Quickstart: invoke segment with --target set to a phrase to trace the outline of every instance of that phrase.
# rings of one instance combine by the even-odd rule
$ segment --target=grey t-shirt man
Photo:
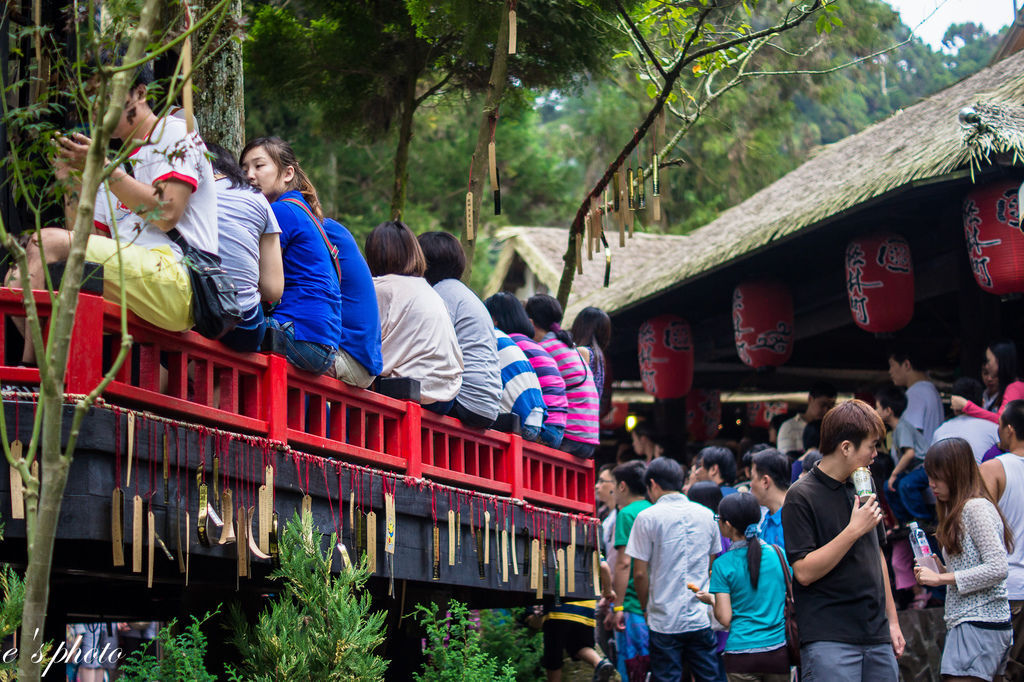
[[[718,526],[711,511],[702,505],[692,502],[683,493],[673,492],[662,495],[651,507],[641,511],[635,519],[625,551],[632,558],[648,562],[649,592],[647,607],[647,622],[651,631],[664,634],[678,634],[697,631],[710,627],[708,609],[687,587],[687,583],[693,583],[703,588],[707,586],[711,556],[721,552],[721,541]]]
[[[263,194],[248,187],[231,188],[229,179],[221,178],[216,181],[217,199],[217,225],[219,233],[218,251],[224,269],[235,282],[239,305],[244,314],[261,302],[258,289],[259,273],[260,240],[263,234],[281,233],[280,228],[267,200]]]
[[[498,416],[502,390],[496,340],[493,323],[489,313],[480,299],[459,280],[450,278],[438,282],[432,286],[444,302],[455,330],[457,339],[463,355],[464,367],[461,388],[456,399],[464,408],[482,417],[493,420]]]
[[[915,459],[910,468],[914,468],[923,461],[930,444],[928,437],[905,418],[900,418],[893,430],[891,453],[894,463],[898,463],[907,448],[913,448],[915,455]]]

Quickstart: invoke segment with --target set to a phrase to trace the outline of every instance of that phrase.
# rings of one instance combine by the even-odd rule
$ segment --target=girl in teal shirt
[[[785,579],[779,554],[759,537],[760,506],[751,493],[736,493],[722,498],[717,515],[721,534],[732,542],[730,549],[713,561],[709,590],[697,592],[697,597],[714,608],[715,618],[730,631],[723,659],[729,681],[788,682],[789,670],[784,619]]]

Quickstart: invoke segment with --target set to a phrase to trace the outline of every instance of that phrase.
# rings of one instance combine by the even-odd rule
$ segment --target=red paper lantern
[[[776,416],[788,413],[788,406],[786,402],[782,401],[760,401],[747,404],[747,417],[748,423],[751,427],[764,428],[770,428],[771,420]]]
[[[691,441],[707,441],[717,437],[721,420],[721,411],[720,392],[713,390],[695,389],[686,395],[686,423],[688,436]]]
[[[793,321],[794,317],[792,298],[788,287],[780,282],[771,279],[742,283],[734,289],[732,310],[735,344],[740,359],[747,365],[754,368],[781,366],[790,358],[793,348]]]
[[[643,323],[640,328],[638,338],[638,353],[641,377],[644,390],[657,398],[666,399],[678,398],[687,394],[692,384],[694,363],[693,346],[689,323],[675,315],[667,314],[655,317]]]
[[[981,288],[992,294],[1001,295],[1024,292],[1024,235],[1020,227],[1018,196],[1019,187],[1017,183],[1002,180],[972,191],[966,198],[963,205],[963,222],[970,263],[976,280]]]
[[[909,246],[905,239],[892,233],[878,233],[853,240],[848,244],[845,255],[847,288],[850,307],[855,323],[864,330],[876,333],[894,332],[907,325],[913,316],[914,306],[914,283],[912,259]]]

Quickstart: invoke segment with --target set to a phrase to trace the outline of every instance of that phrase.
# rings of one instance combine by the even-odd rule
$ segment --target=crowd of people
[[[523,437],[588,459],[598,443],[598,418],[607,375],[603,350],[610,338],[610,320],[597,308],[582,311],[571,331],[561,327],[563,310],[552,296],[536,295],[523,303],[510,294],[497,294],[484,303],[460,281],[466,266],[464,251],[455,237],[443,230],[416,235],[403,221],[384,221],[369,233],[362,252],[345,226],[325,215],[317,192],[288,143],[274,136],[249,140],[236,161],[226,149],[204,142],[177,113],[158,118],[145,97],[153,73],[143,66],[129,93],[114,137],[136,147],[125,166],[115,169],[92,201],[94,232],[89,238],[85,259],[103,265],[104,297],[119,302],[123,292],[128,309],[147,322],[171,331],[185,331],[193,325],[192,289],[181,244],[217,255],[235,283],[242,321],[220,340],[241,353],[260,350],[269,331],[294,367],[366,389],[377,377],[416,379],[424,409],[460,419],[468,428],[490,428],[501,414],[516,415]],[[66,214],[70,226],[79,209],[80,174],[92,142],[82,134],[58,138],[57,175],[67,186]],[[64,228],[45,228],[28,242],[30,283],[37,288],[44,284],[44,264],[67,259],[71,234]],[[31,344],[26,343],[24,363],[33,363]]]
[[[690,455],[671,453],[644,424],[634,431],[633,448],[597,472],[596,490],[603,527],[602,540],[609,575],[596,608],[596,640],[609,655],[623,680],[712,680],[784,682],[799,668],[800,680],[899,680],[897,661],[906,646],[897,611],[943,605],[946,631],[939,672],[944,680],[1024,680],[1024,403],[1014,343],[996,340],[987,350],[982,382],[963,376],[952,384],[949,419],[939,392],[918,359],[902,350],[893,350],[888,361],[892,384],[837,404],[837,390],[825,382],[812,385],[804,411],[774,420],[766,443],[710,443]],[[791,594],[800,655],[798,662],[787,645],[786,593]],[[860,469],[866,476],[856,485],[854,474]]]

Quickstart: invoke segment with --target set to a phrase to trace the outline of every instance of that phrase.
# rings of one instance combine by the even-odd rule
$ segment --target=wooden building
[[[1024,54],[1018,53],[856,134],[822,148],[801,166],[685,237],[643,236],[627,244],[621,270],[614,257],[612,286],[599,288],[585,269],[584,285],[570,296],[569,315],[586,305],[599,305],[613,317],[614,338],[610,353],[618,380],[637,380],[637,330],[646,319],[670,311],[688,320],[693,331],[696,369],[693,386],[720,389],[804,390],[813,379],[829,378],[843,390],[867,389],[885,379],[887,349],[894,341],[913,345],[940,382],[961,372],[977,377],[987,342],[996,337],[1024,338],[1024,307],[1016,297],[998,297],[980,289],[971,270],[963,222],[964,199],[971,191],[995,182],[1019,182],[1024,174]],[[850,240],[879,230],[902,236],[910,246],[914,277],[914,304],[912,321],[895,334],[881,337],[856,327],[851,311],[843,257]],[[789,286],[794,303],[794,349],[791,359],[776,371],[758,372],[740,362],[735,346],[731,310],[734,287],[743,281],[766,276]],[[512,248],[543,282],[547,277],[530,250],[542,252],[559,272],[565,232],[555,247],[546,245],[551,238],[533,228],[512,228]],[[962,125],[958,113],[973,106],[984,120],[975,125]],[[502,271],[506,290],[515,270],[511,266]]]

